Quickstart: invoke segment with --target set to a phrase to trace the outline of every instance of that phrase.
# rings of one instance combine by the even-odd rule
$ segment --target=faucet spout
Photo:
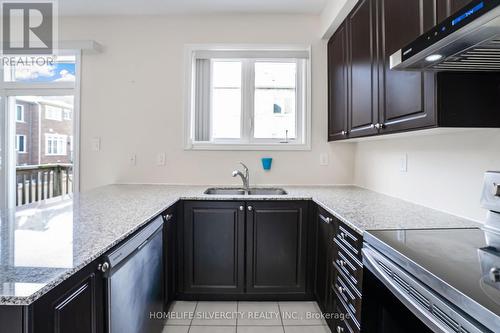
[[[247,190],[249,189],[249,170],[247,166],[241,162],[240,163],[244,169],[245,174],[239,170],[235,170],[231,173],[233,177],[240,176],[242,180],[244,189]]]

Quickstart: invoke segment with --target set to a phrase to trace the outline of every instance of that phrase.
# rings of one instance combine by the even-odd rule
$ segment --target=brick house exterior
[[[30,165],[64,163],[72,163],[73,157],[72,141],[73,139],[73,107],[69,105],[55,101],[42,100],[33,101],[19,97],[16,100],[16,120],[23,120],[21,121],[16,121],[16,135],[17,165]],[[19,117],[20,109],[23,110],[23,117]],[[24,150],[22,145],[18,140],[24,141]],[[21,140],[17,136],[25,136]]]

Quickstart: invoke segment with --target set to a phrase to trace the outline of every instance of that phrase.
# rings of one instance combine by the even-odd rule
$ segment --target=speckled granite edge
[[[97,248],[91,249],[89,254],[83,254],[84,259],[79,261],[73,268],[65,270],[49,281],[44,281],[44,286],[28,296],[0,296],[0,305],[29,305],[124,240],[129,236],[144,226],[157,216],[180,200],[251,200],[255,201],[264,200],[312,200],[327,211],[362,235],[365,230],[388,229],[399,229],[473,227],[481,226],[477,222],[471,221],[367,190],[352,186],[344,186],[322,187],[317,186],[291,187],[283,186],[290,193],[285,196],[264,195],[258,196],[238,195],[208,195],[202,194],[205,186],[134,185],[110,185],[102,188],[105,195],[119,194],[121,190],[143,193],[150,191],[154,192],[149,196],[164,195],[164,199],[158,201],[144,214],[117,236],[109,236],[109,240],[103,245]],[[139,205],[144,203],[139,199],[134,203],[123,203],[129,210],[134,211],[133,204]],[[93,217],[98,218],[106,212],[93,211]]]

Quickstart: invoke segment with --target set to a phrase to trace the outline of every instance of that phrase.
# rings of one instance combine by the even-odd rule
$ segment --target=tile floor
[[[169,310],[169,317],[162,333],[331,333],[325,322],[321,317],[318,305],[314,302],[197,302],[175,301]]]

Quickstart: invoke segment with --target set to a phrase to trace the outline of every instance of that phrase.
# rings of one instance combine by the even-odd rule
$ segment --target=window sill
[[[311,144],[248,144],[214,143],[193,143],[189,144],[185,147],[185,150],[193,150],[216,151],[280,151],[311,151]]]

